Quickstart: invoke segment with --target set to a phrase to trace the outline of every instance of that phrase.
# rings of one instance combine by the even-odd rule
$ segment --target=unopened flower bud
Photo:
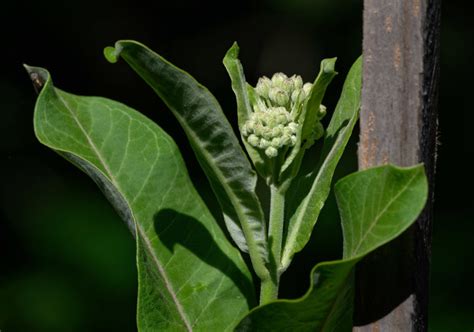
[[[265,153],[268,157],[272,158],[277,156],[278,154],[278,150],[275,148],[271,146],[269,147],[265,150]]]
[[[269,140],[272,138],[272,129],[269,127],[263,127],[262,131],[262,135],[261,135],[264,139]]]
[[[242,135],[246,137],[247,136],[249,135],[249,129],[247,123],[246,123],[242,126],[241,131]]]
[[[289,99],[288,93],[283,90],[282,89],[277,87],[273,87],[272,90],[271,88],[268,95],[270,100],[276,105],[280,106],[284,106],[288,103]]]
[[[255,135],[257,136],[261,136],[263,132],[263,127],[260,123],[256,123],[253,129]]]
[[[283,88],[288,77],[283,73],[275,73],[272,77],[271,81],[272,81],[273,86],[276,87]]]
[[[272,82],[268,77],[264,76],[260,78],[259,79],[256,86],[256,90],[257,94],[263,98],[268,98],[268,94],[272,84]]]
[[[308,97],[311,91],[312,87],[312,83],[305,83],[303,86],[303,90],[305,94],[305,97]]]
[[[289,131],[290,129],[291,134],[296,134],[298,128],[298,124],[294,122],[290,122],[288,125]]]
[[[283,146],[290,147],[296,144],[298,131],[302,120],[298,117],[301,113],[305,99],[309,97],[312,89],[312,83],[303,84],[302,78],[298,75],[294,75],[289,78],[284,73],[275,73],[271,78],[263,77],[259,79],[255,88],[256,93],[252,111],[249,118],[241,128],[242,135],[248,142],[252,146],[265,152],[266,155],[271,158],[276,157]],[[325,115],[325,109],[323,105],[317,112],[317,121]],[[322,126],[318,123],[318,128],[314,128],[313,135],[321,135]]]
[[[278,126],[273,128],[272,131],[272,137],[277,137],[282,135],[282,128],[280,127],[281,125]]]
[[[290,145],[291,143],[291,135],[287,134],[283,134],[280,141],[282,145]]]
[[[288,121],[288,117],[284,114],[278,114],[277,117],[277,123],[280,124],[285,125]]]
[[[297,103],[300,95],[301,93],[301,89],[297,89],[299,90],[294,90],[291,95],[291,100],[293,103]]]
[[[293,85],[293,89],[294,91],[299,90],[303,87],[303,81],[301,76],[297,75],[294,75],[291,77]]]
[[[325,106],[321,104],[319,108],[318,115],[317,114],[318,119],[322,119],[326,114],[326,108]]]
[[[291,146],[294,146],[296,143],[297,139],[296,135],[292,135],[291,138]]]
[[[261,149],[265,149],[269,147],[270,145],[270,141],[267,140],[263,138],[261,140],[260,138],[259,146],[257,146]]]
[[[277,137],[276,137],[272,139],[271,144],[273,147],[277,148],[277,149],[281,147],[281,138]]]
[[[259,139],[255,134],[251,134],[247,139],[248,143],[253,146],[256,147],[258,147],[259,143]]]

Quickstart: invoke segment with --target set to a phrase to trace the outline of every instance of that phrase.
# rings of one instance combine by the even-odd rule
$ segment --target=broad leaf
[[[342,93],[331,120],[325,134],[324,145],[320,161],[315,171],[306,177],[300,178],[292,189],[294,194],[292,198],[305,197],[295,205],[288,210],[296,209],[295,213],[289,217],[289,221],[281,263],[283,271],[289,266],[294,254],[302,250],[309,240],[313,229],[322,208],[329,194],[333,174],[346,146],[358,117],[360,105],[361,79],[361,70],[362,62],[360,57],[353,65],[349,72],[343,87]],[[309,183],[309,193],[306,188]]]
[[[404,169],[388,165],[355,173],[339,181],[336,185],[335,191],[342,220],[344,240],[344,255],[342,260],[320,263],[312,270],[310,290],[302,298],[294,300],[279,300],[254,309],[238,324],[237,331],[320,331],[352,331],[353,289],[354,265],[369,253],[397,237],[413,223],[423,208],[427,198],[428,185],[422,165]]]
[[[227,240],[191,183],[178,149],[173,140],[154,123],[136,111],[122,104],[105,98],[77,96],[55,89],[46,69],[27,67],[31,76],[45,82],[36,103],[34,119],[35,133],[40,142],[57,152],[80,168],[94,180],[129,226],[137,241],[137,261],[139,277],[138,326],[141,331],[228,331],[240,316],[255,304],[254,292],[250,274],[238,251]]]
[[[133,41],[118,41],[113,48],[109,47],[105,49],[105,54],[109,61],[114,62],[120,56],[149,84],[171,110],[183,128],[199,161],[211,184],[222,207],[226,224],[232,237],[241,250],[250,252],[251,258],[257,273],[261,277],[268,274],[265,265],[268,256],[266,239],[265,222],[261,206],[255,191],[257,178],[218,102],[210,92],[192,77],[143,45]]]
[[[341,217],[344,240],[343,258],[350,258],[364,255],[373,250],[374,242],[378,246],[387,242],[391,239],[387,234],[391,234],[394,238],[402,233],[416,218],[424,206],[427,196],[427,183],[423,165],[406,168],[402,168],[389,165],[378,167],[352,174],[339,181],[335,187],[335,192]]]

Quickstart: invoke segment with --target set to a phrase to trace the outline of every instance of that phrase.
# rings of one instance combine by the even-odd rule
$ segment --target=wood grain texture
[[[357,269],[357,288],[354,331],[427,331],[428,283],[429,277],[432,203],[433,199],[436,146],[437,110],[439,67],[439,48],[440,0],[364,0],[363,76],[362,103],[360,122],[359,168],[363,169],[380,164],[393,163],[400,166],[410,166],[424,161],[430,184],[430,201],[416,224],[395,242],[383,247],[361,263]]]

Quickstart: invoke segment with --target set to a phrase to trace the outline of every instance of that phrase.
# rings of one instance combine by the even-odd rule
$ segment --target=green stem
[[[274,184],[270,185],[271,193],[270,211],[269,230],[269,242],[271,255],[270,256],[270,279],[262,280],[261,289],[260,304],[266,303],[277,298],[280,275],[281,256],[283,236],[284,220],[284,214],[285,196],[283,191],[281,191],[279,187]]]
[[[260,300],[260,305],[266,304],[267,303],[278,298],[278,281],[276,284],[274,279],[273,278],[269,278],[261,281]]]

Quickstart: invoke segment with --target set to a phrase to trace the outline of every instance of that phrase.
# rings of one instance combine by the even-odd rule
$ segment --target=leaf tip
[[[238,57],[240,48],[239,47],[237,42],[235,40],[234,42],[227,52],[224,59],[230,58],[237,59]]]
[[[23,66],[29,75],[30,78],[33,84],[36,93],[39,93],[46,82],[48,78],[48,72],[44,69],[43,68],[30,66],[26,64],[23,64]]]
[[[334,58],[330,58],[324,59],[322,60],[321,65],[322,71],[326,74],[332,74],[334,75],[338,73],[335,70],[335,65],[337,58],[338,57],[332,57]]]
[[[104,48],[103,53],[105,58],[111,63],[116,63],[122,51],[123,47],[121,41],[117,41],[114,47],[112,46],[108,46]]]
[[[119,52],[117,52],[116,48],[111,46],[108,46],[104,48],[103,53],[105,58],[111,63],[116,63],[118,59]]]

